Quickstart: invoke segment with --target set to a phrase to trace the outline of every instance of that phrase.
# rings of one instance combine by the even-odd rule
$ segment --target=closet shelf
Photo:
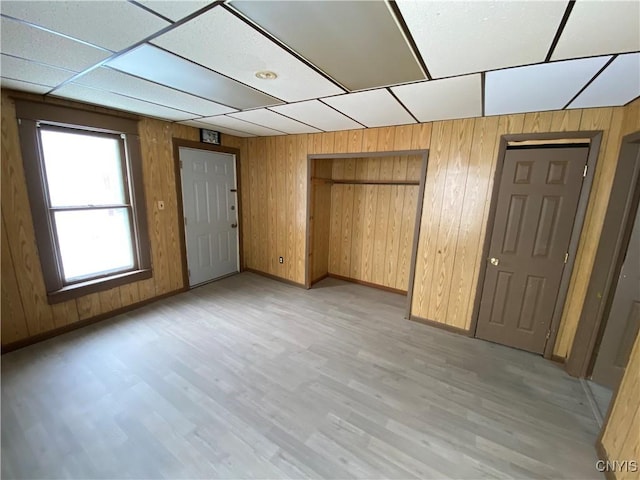
[[[328,178],[312,177],[312,180],[315,181],[324,183],[341,184],[366,185],[413,185],[417,186],[421,183],[419,181],[409,180],[359,180],[355,179],[351,180],[336,180]]]

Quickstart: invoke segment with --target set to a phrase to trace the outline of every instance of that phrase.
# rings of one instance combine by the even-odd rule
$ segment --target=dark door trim
[[[572,376],[585,377],[590,376],[598,344],[604,331],[604,319],[608,315],[628,244],[640,194],[640,130],[623,138],[606,214],[599,241],[593,268],[572,348],[566,363],[566,370]]]
[[[236,178],[237,199],[239,266],[240,271],[245,270],[243,251],[242,220],[241,181],[240,158],[240,150],[235,148],[218,145],[203,143],[172,137],[173,148],[175,183],[177,200],[178,218],[178,236],[180,243],[183,283],[184,285],[183,290],[190,290],[189,282],[187,258],[182,190],[180,167],[179,147],[182,147],[231,154],[235,156]]]
[[[551,322],[549,337],[546,343],[543,356],[548,359],[553,356],[553,349],[557,338],[558,330],[566,300],[569,284],[575,261],[577,251],[594,177],[595,168],[602,138],[602,131],[576,131],[568,132],[512,134],[502,135],[500,142],[491,198],[491,201],[483,249],[482,262],[480,268],[471,324],[469,335],[475,337],[478,321],[481,299],[483,290],[492,233],[494,227],[498,196],[507,147],[512,143],[532,141],[553,141],[565,139],[589,141],[589,150],[587,158],[587,170],[580,194],[569,247],[569,258],[562,275],[560,287]],[[562,146],[556,143],[552,146]]]
[[[422,155],[422,160],[419,187],[417,201],[416,216],[414,226],[414,236],[412,244],[412,251],[410,261],[409,281],[407,293],[407,308],[405,318],[411,318],[411,309],[415,272],[415,268],[421,224],[429,151],[428,149],[418,149],[414,150],[402,150],[378,152],[342,153],[318,154],[307,154],[307,200],[306,217],[307,221],[306,230],[305,255],[305,286],[307,289],[311,288],[311,267],[309,259],[312,232],[310,226],[310,217],[312,197],[312,162],[316,159],[335,159],[352,158],[383,157],[407,155]]]

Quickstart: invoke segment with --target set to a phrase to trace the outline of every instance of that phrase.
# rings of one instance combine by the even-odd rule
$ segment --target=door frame
[[[407,155],[420,155],[422,159],[420,173],[419,188],[417,198],[416,216],[414,224],[414,235],[410,260],[409,282],[407,292],[407,305],[405,318],[410,319],[414,283],[416,259],[419,240],[423,207],[429,153],[429,149],[417,149],[413,150],[403,150],[345,153],[307,154],[307,190],[305,260],[305,288],[310,289],[312,285],[310,258],[310,249],[312,242],[311,220],[312,186],[312,164],[314,160],[330,159],[363,158],[370,157],[374,158]]]
[[[223,153],[234,155],[235,161],[236,193],[237,197],[238,239],[239,271],[241,272],[245,270],[243,251],[242,220],[241,180],[240,167],[240,150],[235,148],[219,145],[209,144],[172,137],[173,147],[175,184],[177,200],[177,211],[179,232],[178,236],[180,244],[183,285],[183,291],[189,290],[192,288],[189,283],[187,253],[185,232],[183,196],[180,168],[180,147]]]
[[[506,134],[501,136],[493,182],[489,212],[475,297],[472,318],[472,322],[468,336],[475,337],[478,324],[481,300],[483,291],[492,234],[494,227],[498,201],[498,194],[506,154],[508,146],[522,146],[527,145],[538,146],[588,143],[589,147],[587,158],[587,171],[581,189],[568,250],[569,258],[561,276],[560,289],[555,304],[550,327],[550,333],[543,352],[543,358],[553,359],[553,352],[563,311],[565,306],[568,289],[575,261],[593,182],[597,160],[603,135],[603,131],[575,131],[569,132]]]
[[[599,345],[606,323],[602,321],[607,317],[613,300],[613,295],[622,266],[634,221],[640,195],[640,156],[638,152],[640,141],[640,130],[623,137],[602,231],[599,240],[593,268],[571,351],[566,362],[566,371],[572,376],[587,377],[591,374]]]

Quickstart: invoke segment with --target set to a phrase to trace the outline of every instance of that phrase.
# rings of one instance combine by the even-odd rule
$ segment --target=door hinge
[[[188,277],[190,277],[191,276],[190,269],[187,270]]]
[[[184,217],[184,224],[186,227],[187,223],[187,219],[188,218]]]
[[[183,167],[183,161],[181,160],[179,160],[179,168],[182,169]]]
[[[585,165],[584,167],[583,174],[583,178],[586,177],[588,169],[588,165]]]
[[[546,340],[549,340],[551,333],[551,329],[549,329],[546,334]]]
[[[565,253],[564,262],[564,264],[567,264],[569,257],[569,253],[567,253],[569,252]]]

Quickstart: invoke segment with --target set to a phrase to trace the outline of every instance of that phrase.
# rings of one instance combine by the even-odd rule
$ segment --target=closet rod
[[[366,185],[404,185],[417,186],[421,183],[419,181],[407,180],[341,180],[337,180],[325,178],[313,177],[312,180],[316,180],[321,181],[326,183],[341,184]]]

